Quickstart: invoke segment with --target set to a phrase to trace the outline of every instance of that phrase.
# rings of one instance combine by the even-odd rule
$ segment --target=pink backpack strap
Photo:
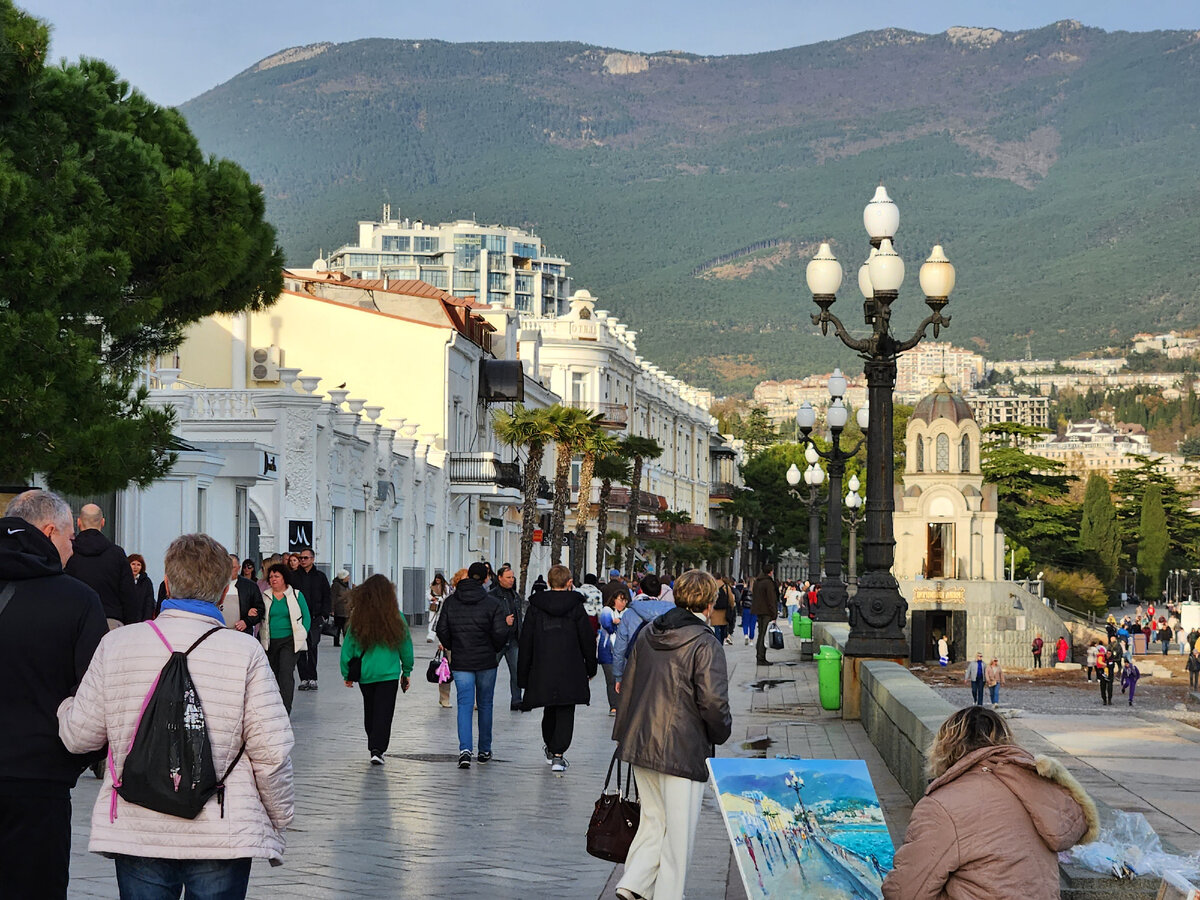
[[[110,824],[117,819],[117,807],[118,789],[121,783],[116,772],[111,742],[110,742],[107,755],[107,763],[112,781],[112,790],[110,802]],[[150,700],[156,690],[160,674],[156,676],[142,702],[136,722],[126,752],[127,756],[131,750],[143,717]],[[173,648],[157,626],[152,620],[146,622],[166,647],[169,653],[174,653]]]

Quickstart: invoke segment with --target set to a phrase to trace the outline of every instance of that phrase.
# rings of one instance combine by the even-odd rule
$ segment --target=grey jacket
[[[732,731],[725,654],[718,640],[706,624],[686,609],[676,608],[654,619],[637,638],[624,675],[613,735],[619,746],[621,760],[652,770],[697,781],[707,781],[706,759],[714,753],[714,745],[725,743]]]

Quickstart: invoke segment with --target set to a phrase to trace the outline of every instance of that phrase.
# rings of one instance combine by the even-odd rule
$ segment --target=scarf
[[[184,599],[168,598],[162,602],[162,611],[175,610],[202,615],[223,622],[223,616],[217,605],[208,601]]]

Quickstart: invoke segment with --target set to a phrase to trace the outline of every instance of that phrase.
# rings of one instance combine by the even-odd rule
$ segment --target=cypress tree
[[[1106,587],[1112,584],[1117,574],[1121,549],[1121,544],[1115,508],[1106,479],[1102,475],[1092,474],[1087,482],[1081,517],[1080,546],[1094,557],[1094,572]]]
[[[1138,550],[1138,567],[1147,580],[1146,596],[1154,601],[1160,597],[1164,582],[1169,542],[1167,523],[1159,486],[1153,483],[1147,486],[1143,499],[1140,520]]]

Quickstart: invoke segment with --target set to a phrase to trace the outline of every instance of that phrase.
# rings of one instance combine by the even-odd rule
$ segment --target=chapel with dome
[[[936,639],[946,634],[954,660],[972,659],[977,651],[1006,665],[1029,665],[1028,646],[1036,633],[1050,643],[1066,630],[1059,618],[1022,585],[1005,580],[1003,531],[998,527],[998,499],[995,485],[984,483],[981,465],[982,432],[967,402],[943,381],[915,405],[905,435],[905,469],[895,494],[894,532],[896,544],[893,572],[909,605],[908,626],[912,662],[937,660]]]

